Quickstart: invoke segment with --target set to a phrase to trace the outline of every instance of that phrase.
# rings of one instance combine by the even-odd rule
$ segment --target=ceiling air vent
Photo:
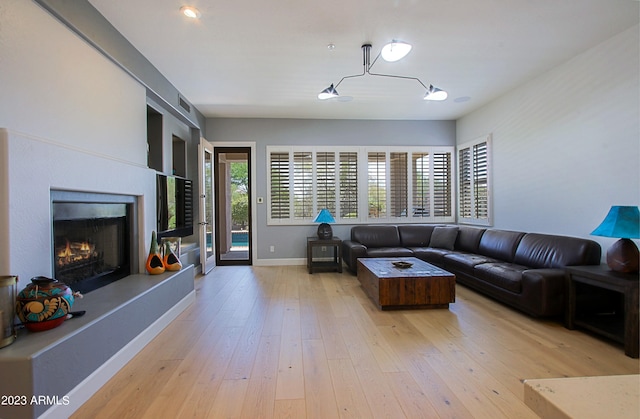
[[[190,113],[191,109],[191,108],[188,102],[180,96],[179,97],[179,105],[188,112]]]

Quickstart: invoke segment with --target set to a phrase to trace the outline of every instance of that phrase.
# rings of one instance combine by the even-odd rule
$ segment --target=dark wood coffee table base
[[[447,308],[449,304],[455,302],[455,275],[416,258],[360,258],[357,264],[357,277],[365,292],[381,310],[404,309]],[[414,263],[412,267],[405,269],[396,268],[392,263],[398,261]]]

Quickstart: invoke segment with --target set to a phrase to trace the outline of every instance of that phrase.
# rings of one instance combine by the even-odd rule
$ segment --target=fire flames
[[[57,262],[58,266],[64,266],[75,263],[91,259],[97,256],[97,252],[95,250],[95,245],[85,242],[71,242],[66,239],[66,246],[57,253]]]

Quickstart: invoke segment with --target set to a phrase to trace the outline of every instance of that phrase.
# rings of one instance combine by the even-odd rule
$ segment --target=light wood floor
[[[302,266],[272,267],[229,266],[216,268],[208,276],[196,278],[197,300],[77,411],[73,418],[306,418],[439,418],[527,418],[536,417],[523,402],[523,379],[534,378],[628,374],[639,372],[639,361],[625,356],[621,348],[581,332],[567,330],[559,323],[532,319],[458,285],[456,303],[439,310],[380,311],[367,299],[354,275],[332,273],[308,274]]]

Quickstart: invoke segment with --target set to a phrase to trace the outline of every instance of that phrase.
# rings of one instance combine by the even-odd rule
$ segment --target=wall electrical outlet
[[[269,247],[270,252],[273,252],[271,253],[275,252],[275,247],[274,245],[270,245],[270,249]]]

